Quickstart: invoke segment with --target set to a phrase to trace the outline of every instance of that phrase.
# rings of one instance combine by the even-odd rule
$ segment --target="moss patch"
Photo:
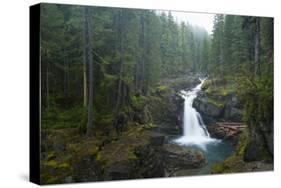
[[[237,91],[237,87],[235,83],[231,81],[228,82],[222,85],[220,81],[218,80],[213,80],[215,81],[209,80],[207,80],[203,83],[202,88],[208,96],[209,95],[225,97],[229,96],[231,94],[235,93]]]
[[[78,129],[60,129],[58,130],[44,130],[42,135],[44,146],[41,146],[47,151],[42,152],[41,159],[41,175],[40,179],[42,184],[46,184],[65,183],[67,177],[72,177],[79,172],[77,172],[77,166],[82,163],[86,160],[91,159],[95,159],[99,151],[100,146],[101,146],[105,139],[105,137],[98,136],[90,138],[86,138],[80,135]],[[54,149],[58,147],[62,149]]]
[[[222,102],[220,102],[216,100],[212,99],[208,99],[208,103],[209,103],[220,109],[224,108],[225,104]]]
[[[143,125],[139,124],[132,127],[131,127],[128,131],[124,132],[122,136],[117,140],[112,142],[104,147],[97,155],[96,160],[102,163],[103,164],[103,168],[106,168],[110,166],[115,163],[126,161],[134,161],[138,160],[138,158],[135,153],[135,152],[137,148],[145,146],[149,144],[149,138],[150,138],[148,130],[150,130],[156,127],[156,125],[152,124],[145,124]]]

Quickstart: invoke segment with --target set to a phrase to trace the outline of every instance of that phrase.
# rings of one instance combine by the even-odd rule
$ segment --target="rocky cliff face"
[[[221,98],[217,98],[217,96],[207,95],[203,93],[201,93],[194,101],[193,105],[201,115],[208,126],[209,123],[209,125],[217,121],[222,121],[241,122],[242,120],[243,112],[240,105],[236,95],[234,94]]]

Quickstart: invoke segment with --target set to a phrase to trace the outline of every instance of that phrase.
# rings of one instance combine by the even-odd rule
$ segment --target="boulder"
[[[147,178],[160,177],[164,177],[165,175],[164,166],[164,162],[161,155],[159,153],[157,149],[157,147],[145,146],[147,147],[141,147],[136,149],[135,153],[139,160],[138,161],[135,172],[137,173],[137,177],[140,178]]]
[[[240,103],[236,95],[232,94],[228,96],[223,96],[207,95],[204,93],[200,93],[196,99],[194,101],[193,105],[196,109],[201,115],[204,121],[207,125],[209,125],[213,124],[218,121],[240,122],[242,122],[243,115],[243,111]]]
[[[112,163],[109,167],[105,168],[104,173],[104,180],[121,180],[126,179],[145,178],[162,177],[165,175],[164,172],[164,165],[160,155],[159,154],[151,145],[147,145],[145,146],[141,146],[134,149],[134,151],[135,159],[126,158],[121,161],[117,161],[116,163]],[[160,140],[156,139],[157,140],[157,144],[158,146]]]
[[[175,171],[182,170],[197,168],[201,167],[207,164],[206,158],[202,152],[198,150],[188,148],[174,144],[165,144],[163,147],[162,154],[164,158],[164,162],[166,171],[169,174],[173,174]]]
[[[152,99],[150,105],[150,109],[152,116],[153,121],[158,125],[158,130],[163,133],[171,135],[177,135],[181,133],[182,116],[183,110],[184,99],[172,90],[168,88],[164,89],[161,89],[161,93],[155,93],[156,97],[152,97]]]
[[[207,116],[214,118],[218,118],[222,115],[223,109],[223,105],[217,105],[211,102],[206,98],[201,97],[197,97],[194,101],[193,104],[194,108],[196,108],[199,113],[204,116],[204,115]]]
[[[243,111],[240,109],[234,107],[230,105],[226,105],[224,110],[223,119],[227,120],[228,121],[241,122],[242,120],[243,115]]]
[[[103,180],[115,180],[130,179],[143,178],[164,177],[164,168],[163,161],[157,150],[162,147],[165,140],[165,135],[154,131],[155,127],[151,125],[138,125],[137,127],[133,127],[127,131],[123,133],[119,139],[104,146],[101,151],[99,151],[96,157],[97,161],[101,164],[103,171]]]
[[[104,180],[120,180],[136,178],[135,171],[135,165],[132,161],[128,160],[121,161],[113,164],[109,167],[110,168],[105,169],[104,174]]]
[[[152,131],[146,131],[146,134],[150,135],[149,136],[149,142],[151,146],[162,146],[164,143],[165,139],[165,135],[158,132]]]
[[[73,173],[73,177],[71,177],[71,181],[70,182],[70,177],[68,177],[64,180],[69,183],[72,182],[83,182],[94,181],[98,181],[103,179],[102,175],[102,171],[100,163],[97,162],[93,157],[85,156],[85,158],[81,160],[74,163],[73,164]]]

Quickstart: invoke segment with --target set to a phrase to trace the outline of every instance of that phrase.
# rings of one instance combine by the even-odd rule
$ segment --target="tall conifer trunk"
[[[87,130],[86,135],[89,136],[93,135],[92,134],[93,124],[92,120],[93,122],[93,56],[92,52],[93,44],[93,36],[91,18],[90,9],[89,7],[85,7],[85,17],[89,39],[90,40],[86,41],[89,47],[88,49],[88,53],[89,69],[89,84],[88,89],[89,87],[89,93],[88,98],[89,96],[88,103],[88,113]]]
[[[118,115],[121,103],[122,95],[122,89],[123,81],[122,83],[123,76],[123,72],[124,56],[124,52],[123,39],[124,35],[123,26],[123,21],[122,10],[120,10],[118,17],[118,31],[120,35],[120,46],[119,50],[120,56],[120,67],[119,76],[118,87],[117,100],[115,110],[115,114]]]
[[[255,74],[258,75],[260,74],[260,51],[259,53],[260,49],[260,18],[256,18],[255,21],[255,45],[254,49],[255,51],[254,56],[255,70]]]

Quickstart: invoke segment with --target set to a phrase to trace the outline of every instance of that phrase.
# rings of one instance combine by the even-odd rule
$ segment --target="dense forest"
[[[248,127],[239,137],[236,153],[231,156],[232,162],[237,155],[243,158],[243,162],[262,161],[272,163],[273,157],[273,18],[240,16],[218,14],[214,16],[213,33],[209,34],[205,29],[185,22],[178,23],[169,11],[160,11],[116,8],[41,4],[41,100],[42,108],[41,179],[42,183],[49,183],[91,181],[152,177],[163,177],[165,174],[148,174],[143,170],[138,171],[138,175],[127,176],[123,174],[114,176],[109,166],[122,160],[127,151],[129,160],[144,159],[143,152],[130,152],[133,147],[139,147],[151,137],[151,130],[156,130],[164,120],[171,116],[171,111],[164,110],[174,103],[173,98],[179,90],[194,87],[199,76],[208,78],[203,86],[204,95],[217,95],[211,101],[218,107],[225,96],[234,95],[238,97],[243,116],[239,122],[245,123]],[[225,163],[216,165],[213,169],[214,173],[224,172]],[[109,151],[117,147],[122,154],[116,156]],[[122,143],[130,149],[120,148]],[[176,116],[174,123],[181,120]],[[150,131],[147,136],[146,131]]]

